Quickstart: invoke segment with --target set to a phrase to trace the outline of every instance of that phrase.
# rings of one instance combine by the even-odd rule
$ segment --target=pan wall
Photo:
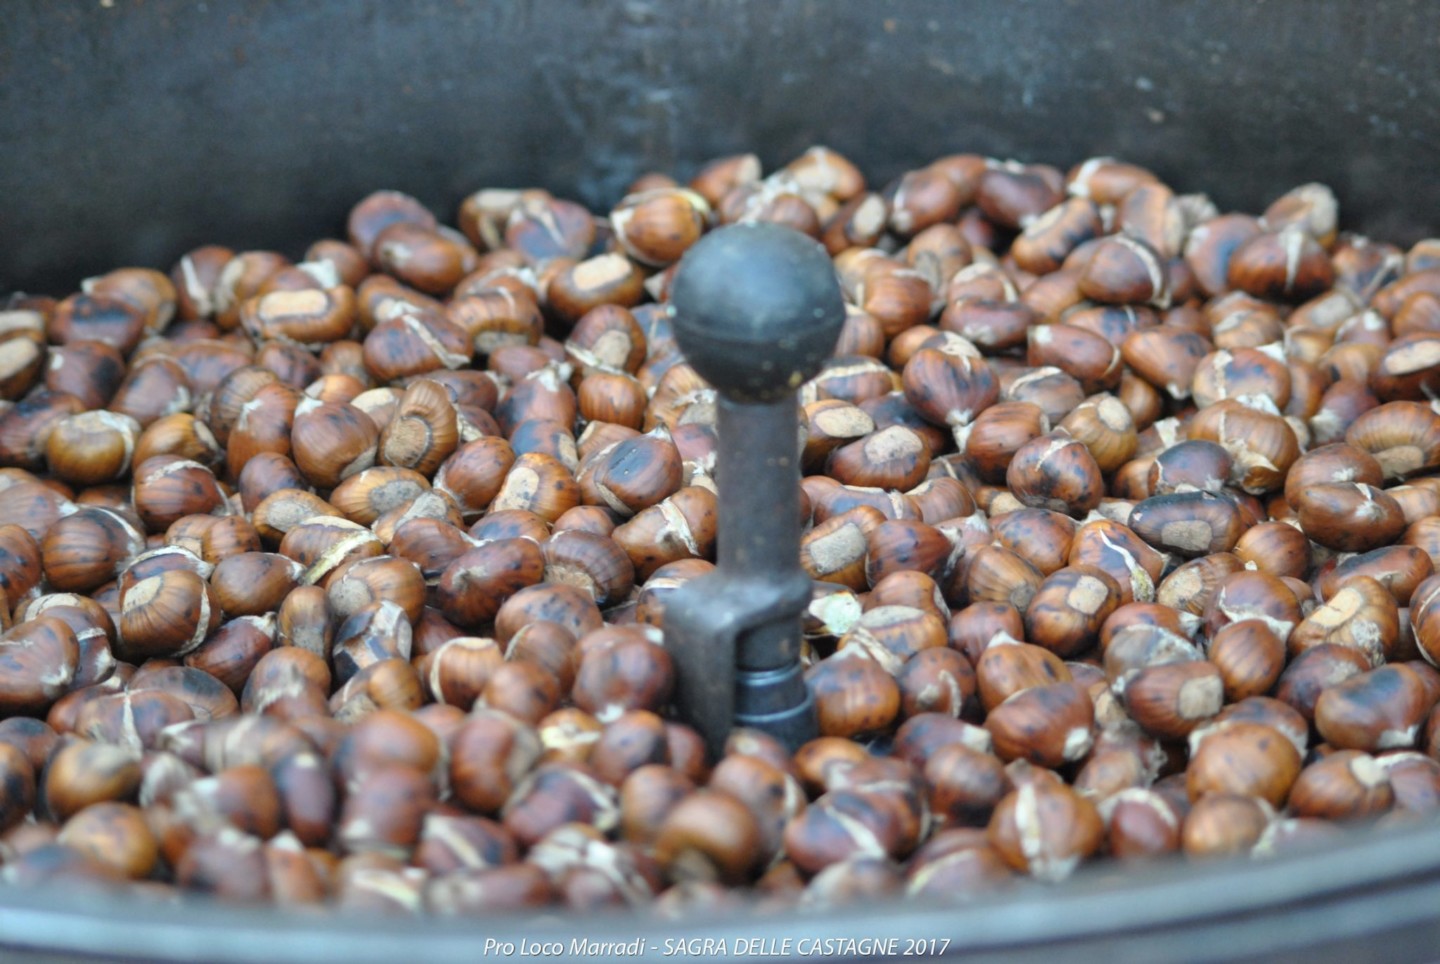
[[[1440,16],[1426,0],[1084,0],[510,0],[5,0],[0,11],[0,288],[64,294],[89,274],[122,264],[169,265],[190,246],[208,242],[300,253],[308,239],[341,231],[348,206],[373,188],[392,187],[413,193],[449,220],[460,197],[481,186],[540,185],[603,209],[647,168],[687,174],[708,156],[753,149],[774,166],[814,143],[827,143],[855,159],[876,184],[943,153],[962,150],[1067,165],[1101,152],[1149,165],[1181,191],[1206,190],[1222,207],[1254,210],[1294,184],[1320,179],[1335,187],[1346,227],[1407,243],[1438,229],[1440,143]]]

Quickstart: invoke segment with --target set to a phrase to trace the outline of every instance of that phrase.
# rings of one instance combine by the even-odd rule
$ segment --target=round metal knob
[[[766,402],[785,397],[815,373],[833,350],[846,312],[832,264],[824,249],[810,237],[773,223],[729,225],[707,234],[686,253],[674,279],[671,296],[676,338],[689,363],[723,396],[736,402]]]

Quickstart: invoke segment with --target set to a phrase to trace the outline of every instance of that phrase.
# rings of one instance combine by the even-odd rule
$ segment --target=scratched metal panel
[[[600,207],[613,202],[629,179],[649,167],[686,173],[707,156],[754,148],[773,166],[818,141],[853,155],[877,182],[952,149],[1068,164],[1100,151],[1148,163],[1182,190],[1208,189],[1224,207],[1254,208],[1297,182],[1321,178],[1337,188],[1348,224],[1407,242],[1432,231],[1440,180],[1432,176],[1440,135],[1435,6],[1419,0],[1269,2],[1112,0],[971,3],[936,0],[520,0],[493,3],[440,0],[7,0],[0,6],[0,288],[65,292],[86,274],[125,262],[167,266],[189,246],[210,241],[299,252],[307,239],[340,231],[347,206],[378,185],[410,190],[449,219],[459,198],[482,185],[540,184]]]

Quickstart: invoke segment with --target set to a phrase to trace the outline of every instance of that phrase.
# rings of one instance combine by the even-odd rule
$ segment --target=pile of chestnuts
[[[166,900],[184,893],[365,913],[460,915],[539,907],[784,908],[894,895],[957,900],[1066,876],[1087,862],[1270,854],[1327,840],[1345,825],[1423,821],[1440,800],[1440,410],[1440,239],[1402,248],[1339,231],[1337,198],[1317,183],[1294,188],[1257,215],[1220,212],[1205,194],[1178,194],[1142,167],[1098,157],[1070,169],[949,155],[873,191],[845,157],[818,146],[767,175],[751,154],[707,163],[687,183],[650,173],[603,216],[541,190],[482,190],[463,200],[453,229],[409,195],[381,190],[354,205],[343,238],[315,241],[297,261],[274,251],[197,247],[168,270],[118,268],[60,299],[14,294],[0,300],[0,882],[23,887],[87,880]],[[816,582],[805,620],[806,672],[823,735],[791,754],[762,734],[737,730],[719,761],[671,713],[675,670],[662,636],[667,594],[713,566],[716,524],[714,394],[677,351],[666,301],[676,262],[712,226],[758,219],[812,235],[830,254],[849,308],[836,353],[802,390],[803,566]]]

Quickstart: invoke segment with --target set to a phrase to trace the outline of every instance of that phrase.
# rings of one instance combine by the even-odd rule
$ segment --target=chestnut
[[[1302,817],[1318,817],[1333,820],[1364,818],[1382,814],[1392,806],[1395,798],[1387,770],[1369,754],[1353,750],[1340,750],[1312,763],[1303,770],[1292,787],[1289,803],[1290,812]]]
[[[1192,858],[1222,857],[1248,854],[1259,841],[1274,817],[1274,810],[1262,799],[1235,793],[1211,792],[1194,802],[1182,825],[1181,845],[1186,855]]]
[[[63,821],[94,803],[126,800],[139,788],[141,777],[139,754],[128,748],[83,740],[76,740],[60,747],[46,766],[41,780],[40,793],[46,812]]]
[[[603,724],[630,710],[658,710],[669,702],[675,683],[675,671],[670,654],[656,641],[659,634],[652,629],[638,627],[635,633],[613,634],[603,628],[583,636],[578,643],[579,661],[571,697],[578,707],[594,714]]]
[[[878,663],[863,656],[839,653],[816,664],[806,672],[806,682],[815,700],[820,734],[835,736],[850,736],[886,730],[898,716],[901,705],[900,689],[892,676]]]
[[[1098,505],[1103,492],[1103,481],[1100,468],[1085,445],[1065,434],[1051,434],[1038,437],[1022,445],[1015,453],[1006,471],[1006,485],[1024,505],[1050,509],[1079,518]]]
[[[540,758],[542,748],[539,736],[533,728],[505,714],[489,710],[477,710],[450,740],[450,784],[457,798],[466,806],[482,814],[497,814],[512,792]]]
[[[1084,688],[1073,682],[1062,682],[1028,688],[1017,692],[994,708],[987,716],[985,726],[994,739],[996,754],[1003,760],[1023,758],[1041,766],[1058,767],[1079,760],[1087,754],[1093,744],[1094,705]]]
[[[1315,727],[1326,741],[1340,748],[1372,751],[1414,746],[1419,727],[1434,702],[1418,674],[1403,665],[1388,665],[1356,675],[1323,690],[1315,704]]]
[[[987,839],[1002,859],[1014,869],[1046,881],[1058,881],[1068,877],[1081,862],[1099,849],[1104,837],[1104,823],[1094,804],[1058,780],[1038,779],[1020,785],[998,803],[987,827]]]
[[[524,777],[515,787],[502,809],[502,824],[522,846],[530,847],[560,825],[570,823],[588,824],[603,832],[611,830],[619,821],[618,798],[615,789],[600,781],[584,765],[551,763],[541,765]]]
[[[0,714],[43,714],[69,687],[77,671],[80,655],[79,643],[71,627],[55,616],[41,615],[20,623],[0,636]]]
[[[1301,769],[1301,758],[1291,741],[1274,729],[1260,724],[1236,721],[1207,734],[1194,751],[1186,771],[1186,787],[1191,801],[1197,801],[1210,793],[1224,793],[1261,798],[1275,808],[1283,805]]]

